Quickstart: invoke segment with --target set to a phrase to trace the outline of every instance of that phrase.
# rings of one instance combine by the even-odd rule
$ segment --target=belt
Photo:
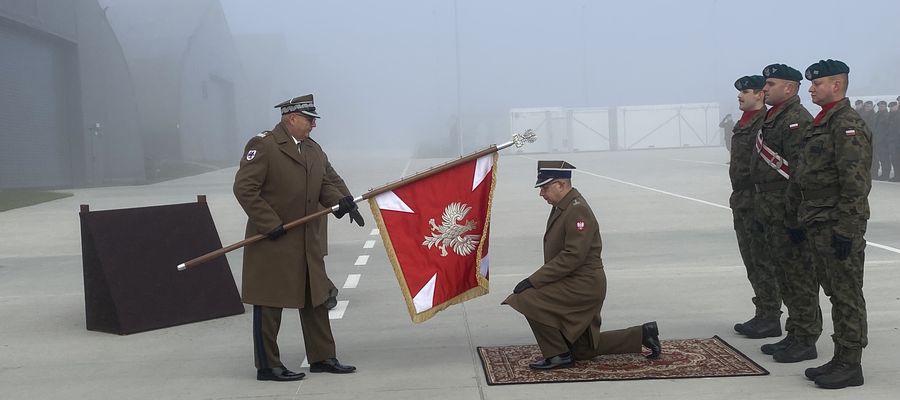
[[[754,188],[754,184],[750,183],[744,183],[742,184],[732,184],[732,187],[733,191],[739,191],[752,189]]]
[[[757,193],[766,192],[784,189],[788,186],[788,181],[773,181],[775,182],[759,183],[755,184],[755,189]]]
[[[840,193],[840,188],[836,186],[835,186],[814,190],[801,190],[801,196],[803,200],[816,200],[829,197],[838,196]]]

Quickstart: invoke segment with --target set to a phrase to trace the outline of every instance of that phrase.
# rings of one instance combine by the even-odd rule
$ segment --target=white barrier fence
[[[700,103],[606,108],[520,108],[510,110],[510,127],[513,133],[533,128],[538,134],[538,141],[520,150],[537,153],[618,150],[714,146],[722,145],[722,134],[719,126],[719,107],[717,103]]]

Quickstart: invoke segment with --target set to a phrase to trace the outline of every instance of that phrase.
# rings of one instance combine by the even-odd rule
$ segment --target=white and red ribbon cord
[[[790,175],[790,169],[788,161],[784,159],[776,152],[767,146],[763,140],[762,135],[762,131],[759,131],[756,139],[756,151],[764,161],[786,179],[789,179]]]

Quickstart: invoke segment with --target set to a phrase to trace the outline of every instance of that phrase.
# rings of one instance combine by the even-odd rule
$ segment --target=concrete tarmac
[[[361,204],[367,224],[364,228],[331,217],[328,270],[342,302],[331,319],[340,362],[357,365],[358,373],[347,375],[309,374],[302,382],[256,382],[251,349],[250,313],[196,323],[124,336],[86,331],[78,209],[84,203],[97,210],[190,202],[205,193],[223,245],[242,240],[246,217],[231,193],[235,168],[147,186],[79,189],[73,197],[0,213],[0,399],[519,399],[526,398],[735,399],[896,399],[895,381],[900,374],[900,274],[900,184],[875,182],[869,198],[872,210],[867,237],[865,289],[868,310],[869,345],[864,354],[865,386],[835,391],[821,390],[803,376],[803,369],[825,363],[832,355],[830,303],[820,296],[827,326],[818,344],[819,359],[795,364],[779,364],[761,353],[758,346],[775,340],[748,340],[734,333],[731,326],[752,316],[751,291],[738,251],[727,202],[730,191],[726,152],[722,147],[618,152],[590,152],[566,154],[523,154],[507,149],[500,155],[491,226],[491,293],[450,308],[423,324],[412,324],[368,207]],[[537,159],[563,159],[578,167],[572,182],[589,201],[601,225],[608,290],[602,322],[609,330],[657,320],[662,339],[720,336],[771,372],[768,376],[750,377],[488,386],[474,347],[535,342],[523,317],[501,302],[515,285],[542,264],[542,236],[550,208],[533,189]],[[445,160],[367,157],[363,163],[330,148],[333,165],[357,194]],[[286,309],[279,340],[283,362],[292,370],[308,372],[297,314]],[[228,260],[239,285],[242,251],[230,252]]]

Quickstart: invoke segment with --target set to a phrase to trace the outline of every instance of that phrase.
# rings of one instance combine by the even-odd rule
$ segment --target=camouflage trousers
[[[832,304],[832,319],[834,327],[833,339],[835,348],[835,359],[855,365],[861,364],[862,350],[867,344],[867,322],[866,305],[863,293],[863,274],[866,243],[864,239],[866,223],[862,223],[862,232],[852,237],[853,243],[849,257],[844,260],[837,260],[832,244],[834,222],[819,222],[806,226],[811,258],[824,292],[829,298]]]
[[[734,228],[736,233],[739,250],[742,259],[754,294],[752,301],[755,306],[755,316],[766,319],[780,319],[782,301],[774,270],[769,263],[762,263],[759,259],[761,254],[758,250],[754,251],[753,240],[760,240],[754,237],[760,235],[759,226],[754,220],[754,213],[752,209],[733,209]]]
[[[819,285],[816,272],[808,254],[807,244],[795,244],[791,241],[784,224],[786,211],[781,193],[771,192],[769,193],[758,193],[755,199],[755,213],[765,232],[759,235],[760,239],[754,242],[754,249],[760,256],[760,262],[774,270],[782,300],[789,312],[785,324],[785,331],[807,344],[814,344],[822,333],[822,315],[819,303]]]

